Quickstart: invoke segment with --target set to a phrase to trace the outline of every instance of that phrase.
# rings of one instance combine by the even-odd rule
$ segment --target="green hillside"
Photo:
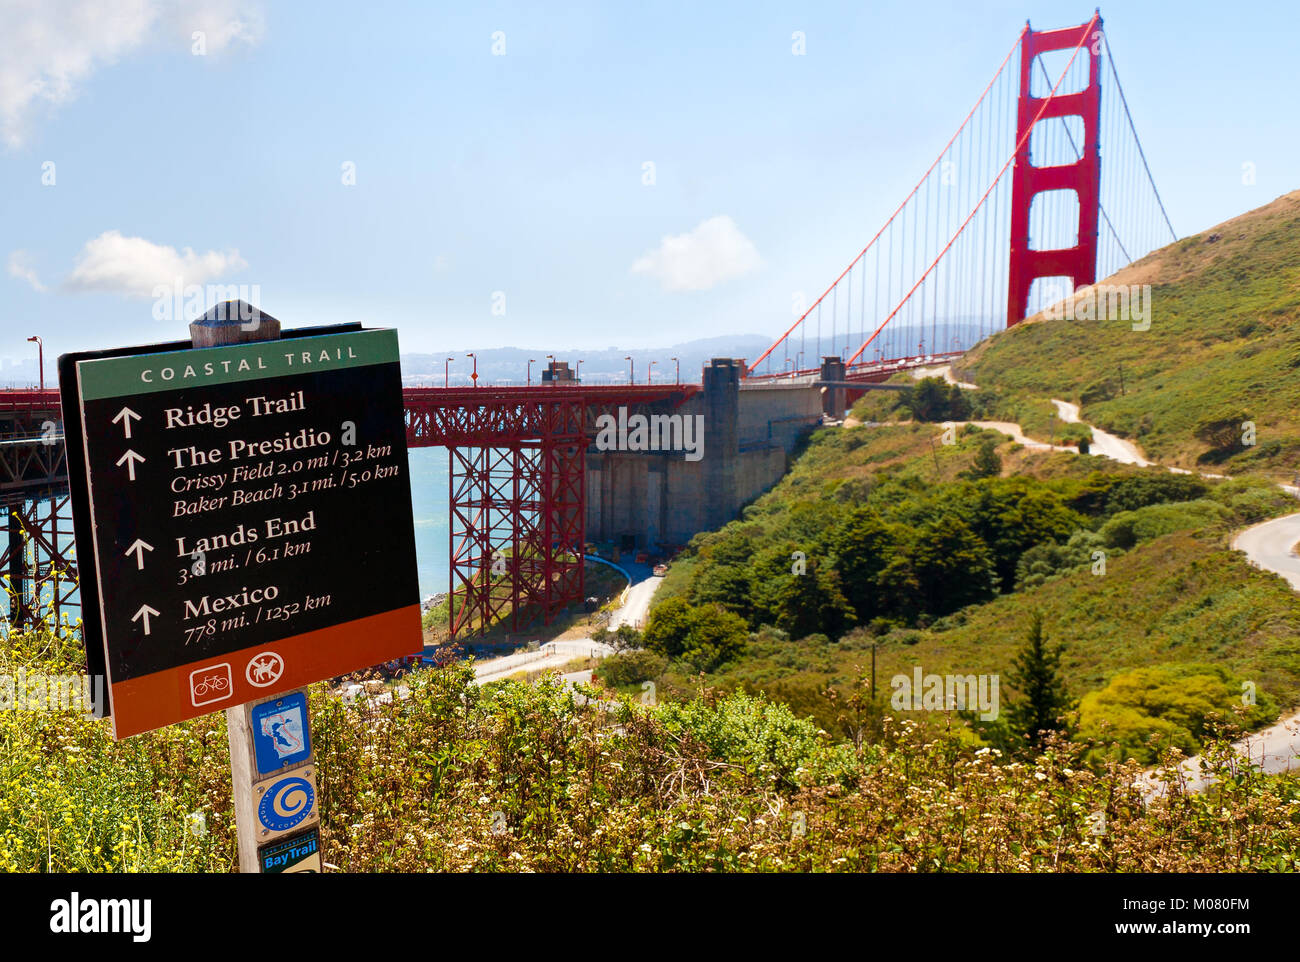
[[[965,428],[947,445],[940,424],[913,423],[824,429],[814,435],[786,478],[727,526],[696,537],[657,595],[645,638],[655,647],[670,620],[679,632],[709,640],[659,648],[665,659],[648,664],[667,696],[689,698],[701,683],[764,693],[844,735],[842,704],[867,672],[874,646],[880,692],[895,673],[1009,674],[1034,614],[1041,612],[1050,643],[1065,645],[1060,673],[1074,702],[1139,669],[1153,669],[1177,690],[1183,672],[1219,689],[1217,706],[1226,715],[1247,681],[1258,695],[1258,706],[1239,721],[1252,726],[1272,721],[1280,709],[1300,703],[1300,599],[1281,578],[1255,568],[1226,546],[1233,530],[1295,508],[1296,503],[1264,478],[1203,479],[1063,452],[1030,451],[994,432]],[[1122,710],[1106,720],[1136,728],[1121,740],[1140,758],[1142,737],[1160,730],[1174,703],[1134,721]],[[976,476],[981,449],[989,447],[1001,463],[995,475]],[[692,613],[715,609],[725,613],[711,616],[706,631],[690,629]],[[1001,697],[1013,702],[1020,694],[1008,679]],[[797,551],[806,569],[802,576],[791,572]],[[605,673],[633,681],[613,663]]]
[[[1166,464],[1228,473],[1259,472],[1288,481],[1300,466],[1300,192],[1292,192],[1267,205],[1150,254],[1102,283],[1109,285],[1150,285],[1150,330],[1134,330],[1132,320],[1081,320],[1032,318],[980,344],[957,366],[963,377],[994,393],[1005,413],[1055,397],[1082,404],[1082,419],[1137,442],[1153,460]],[[1242,445],[1242,422],[1255,422],[1255,445]]]

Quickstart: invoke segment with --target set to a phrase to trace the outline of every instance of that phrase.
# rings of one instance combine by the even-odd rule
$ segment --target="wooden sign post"
[[[228,302],[192,323],[190,341],[62,356],[59,362],[75,531],[82,574],[83,620],[90,672],[106,674],[114,736],[122,738],[223,709],[227,714],[241,871],[319,871],[319,818],[305,685],[420,652],[422,640],[396,331],[360,329],[360,324],[282,332],[278,321],[240,302]]]
[[[310,724],[306,687],[289,692],[287,697],[277,696],[226,708],[232,791],[236,820],[240,873],[258,873],[263,870],[258,848],[265,842],[274,844],[286,832],[273,830],[259,821],[259,803],[269,790],[273,792],[267,804],[283,821],[292,822],[291,829],[307,838],[314,832],[317,843],[297,871],[320,873],[319,814],[314,781],[314,762],[310,750]],[[279,321],[241,302],[229,302],[190,323],[191,345],[195,348],[211,348],[234,344],[279,340],[281,330]],[[307,747],[306,757],[290,764],[266,773],[259,772],[252,709],[268,702],[296,702],[301,700],[299,733],[285,732],[282,737],[300,739]],[[281,776],[267,785],[264,778],[271,773]]]

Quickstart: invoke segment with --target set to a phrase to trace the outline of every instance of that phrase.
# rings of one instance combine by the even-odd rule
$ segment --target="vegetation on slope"
[[[1161,249],[1101,282],[1106,285],[1151,285],[1149,330],[1134,330],[1132,319],[1082,320],[1034,318],[997,335],[973,350],[961,363],[961,374],[995,399],[993,405],[1013,414],[1037,437],[1022,413],[1042,410],[1052,396],[1082,404],[1082,419],[1139,443],[1151,460],[1192,469],[1212,463],[1225,473],[1261,472],[1277,480],[1289,480],[1300,466],[1300,192],[1292,192],[1263,207]],[[1248,431],[1241,426],[1253,422],[1253,444]]]
[[[319,684],[310,688],[324,859],[330,871],[1293,871],[1300,868],[1300,786],[1292,779],[1240,772],[1209,793],[1142,803],[1133,764],[1084,765],[1081,746],[1055,742],[1028,764],[1002,765],[996,753],[971,751],[955,731],[931,737],[912,726],[885,723],[872,741],[836,743],[780,705],[745,695],[707,691],[688,703],[649,708],[623,703],[611,713],[550,681],[475,686],[470,666],[463,664],[409,674],[410,695],[385,704],[345,703]],[[224,715],[217,713],[115,744],[107,725],[74,712],[0,712],[0,869],[23,871],[234,871],[236,861]],[[79,644],[43,633],[13,635],[4,668],[56,673],[81,670]],[[1228,754],[1219,746],[1211,760],[1216,771],[1228,771]]]
[[[1262,479],[1209,480],[1064,453],[1031,453],[1005,442],[995,449],[1014,477],[979,477],[975,468],[992,433],[965,428],[946,446],[936,425],[831,429],[817,433],[789,475],[734,523],[694,539],[675,582],[662,586],[645,633],[646,643],[670,660],[653,678],[667,697],[689,697],[702,670],[708,684],[766,693],[813,717],[828,730],[847,735],[839,702],[866,674],[874,647],[881,691],[897,673],[1001,674],[1005,700],[1019,697],[1008,672],[1036,613],[1041,613],[1050,639],[1065,646],[1060,670],[1073,701],[1103,688],[1118,674],[1145,667],[1211,664],[1225,673],[1213,687],[1221,711],[1240,701],[1242,681],[1253,684],[1257,702],[1246,721],[1255,726],[1276,717],[1276,707],[1300,702],[1300,600],[1280,578],[1257,570],[1225,545],[1230,530],[1294,508],[1294,501]],[[731,640],[732,657],[705,664],[676,657],[677,623],[701,605],[730,611],[750,629],[749,641]],[[1132,757],[1151,758],[1145,736],[1174,733],[1158,711],[1139,718],[1112,699],[1092,706],[1085,731],[1099,738],[1109,722]],[[1192,745],[1201,737],[1180,722],[1175,743]],[[983,725],[982,736],[999,745],[1000,734]]]

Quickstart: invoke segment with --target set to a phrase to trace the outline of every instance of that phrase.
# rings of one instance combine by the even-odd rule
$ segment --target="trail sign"
[[[115,737],[120,738],[416,653],[422,648],[411,502],[396,331],[340,327],[283,333],[280,340],[189,350],[184,342],[62,356],[59,362],[89,667],[107,674]]]
[[[259,843],[281,836],[319,822],[314,771],[313,767],[305,767],[255,783],[253,787],[258,825]]]
[[[259,865],[261,872],[267,874],[321,872],[321,865],[318,827],[284,838],[258,848]]]
[[[257,704],[251,708],[251,727],[258,774],[267,775],[310,758],[311,746],[306,695],[301,692],[291,692],[283,698]]]

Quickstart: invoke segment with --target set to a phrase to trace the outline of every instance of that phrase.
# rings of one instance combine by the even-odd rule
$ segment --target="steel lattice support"
[[[1024,319],[1034,278],[1056,276],[1071,276],[1076,290],[1096,281],[1100,200],[1100,113],[1101,95],[1100,16],[1096,16],[1084,26],[1048,31],[1026,31],[1021,48],[1020,81],[1017,117],[1015,158],[1012,188],[1007,321],[1009,327]],[[1079,219],[1076,246],[1052,250],[1030,250],[1029,217],[1035,195],[1060,188],[1077,192]],[[1047,167],[1033,167],[1030,156],[1031,128],[1038,122],[1078,115],[1084,124],[1081,157],[1073,163]],[[1075,93],[1054,93],[1042,99],[1031,95],[1031,78],[1034,59],[1045,52],[1077,49],[1077,56],[1088,56],[1088,85]]]
[[[50,615],[57,624],[78,614],[77,573],[70,504],[66,486],[67,467],[58,396],[56,391],[23,390],[0,392],[0,514],[5,518],[0,528],[0,577],[8,597],[7,618],[14,627],[31,627]]]
[[[449,446],[450,545],[449,624],[452,638],[481,631],[508,615],[515,630],[539,618],[549,624],[566,606],[582,600],[584,592],[586,401],[580,393],[557,391],[516,397],[483,390],[451,406],[414,413],[410,430],[426,441],[440,433]],[[480,442],[472,445],[454,443],[463,438]]]
[[[585,541],[585,459],[586,439],[552,444],[543,455],[546,463],[545,482],[549,496],[546,503],[546,609],[545,616],[548,624],[564,606],[584,598],[584,573],[583,552]]]
[[[78,616],[80,609],[70,500],[66,495],[21,500],[5,505],[6,522],[0,548],[0,576],[5,579],[5,591],[9,596],[9,622],[16,627],[32,627],[50,615],[56,625]]]
[[[454,447],[449,450],[450,522],[450,625],[454,636],[466,628],[472,630],[495,622],[512,600],[511,583],[506,578],[508,558],[506,554],[512,543],[514,529],[512,489],[515,472],[514,452],[504,448]]]

